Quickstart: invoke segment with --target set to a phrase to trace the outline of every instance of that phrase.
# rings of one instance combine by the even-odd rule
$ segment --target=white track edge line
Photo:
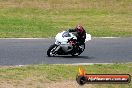
[[[1,39],[55,39],[53,38],[0,38]],[[125,38],[123,37],[91,37],[94,38]]]

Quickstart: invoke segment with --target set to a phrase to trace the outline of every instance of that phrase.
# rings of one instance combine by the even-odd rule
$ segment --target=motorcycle
[[[58,33],[55,38],[56,41],[55,42],[53,45],[51,45],[47,51],[47,56],[52,57],[56,55],[69,55],[69,54],[73,56],[78,56],[79,55],[84,51],[85,47],[85,43],[90,40],[91,40],[91,35],[86,33],[86,37],[85,42],[83,45],[79,46],[77,46],[77,42],[76,39],[77,41],[76,33],[67,31],[63,31],[63,32]]]

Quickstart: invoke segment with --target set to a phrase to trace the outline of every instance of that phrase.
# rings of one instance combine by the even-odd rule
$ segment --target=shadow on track
[[[74,59],[94,59],[94,57],[84,56],[64,56],[60,55],[62,56],[55,56],[51,58],[61,58],[59,59],[63,58]]]

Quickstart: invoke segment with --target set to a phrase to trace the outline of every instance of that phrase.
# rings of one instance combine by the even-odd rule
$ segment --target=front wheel
[[[56,51],[57,46],[58,45],[54,44],[52,45],[51,45],[47,51],[47,55],[50,57],[57,55],[56,54],[55,49]]]

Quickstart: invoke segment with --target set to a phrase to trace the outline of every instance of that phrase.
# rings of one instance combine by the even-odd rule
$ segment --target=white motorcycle
[[[53,45],[51,45],[47,51],[47,54],[49,57],[57,55],[69,55],[69,54],[73,56],[77,56],[81,54],[84,50],[85,48],[85,44],[84,44],[80,46],[76,46],[77,41],[76,43],[77,38],[75,33],[74,32],[64,31],[59,33],[58,33],[55,38],[56,41],[55,42]],[[91,35],[86,33],[86,36],[85,43],[90,40],[91,40]]]

